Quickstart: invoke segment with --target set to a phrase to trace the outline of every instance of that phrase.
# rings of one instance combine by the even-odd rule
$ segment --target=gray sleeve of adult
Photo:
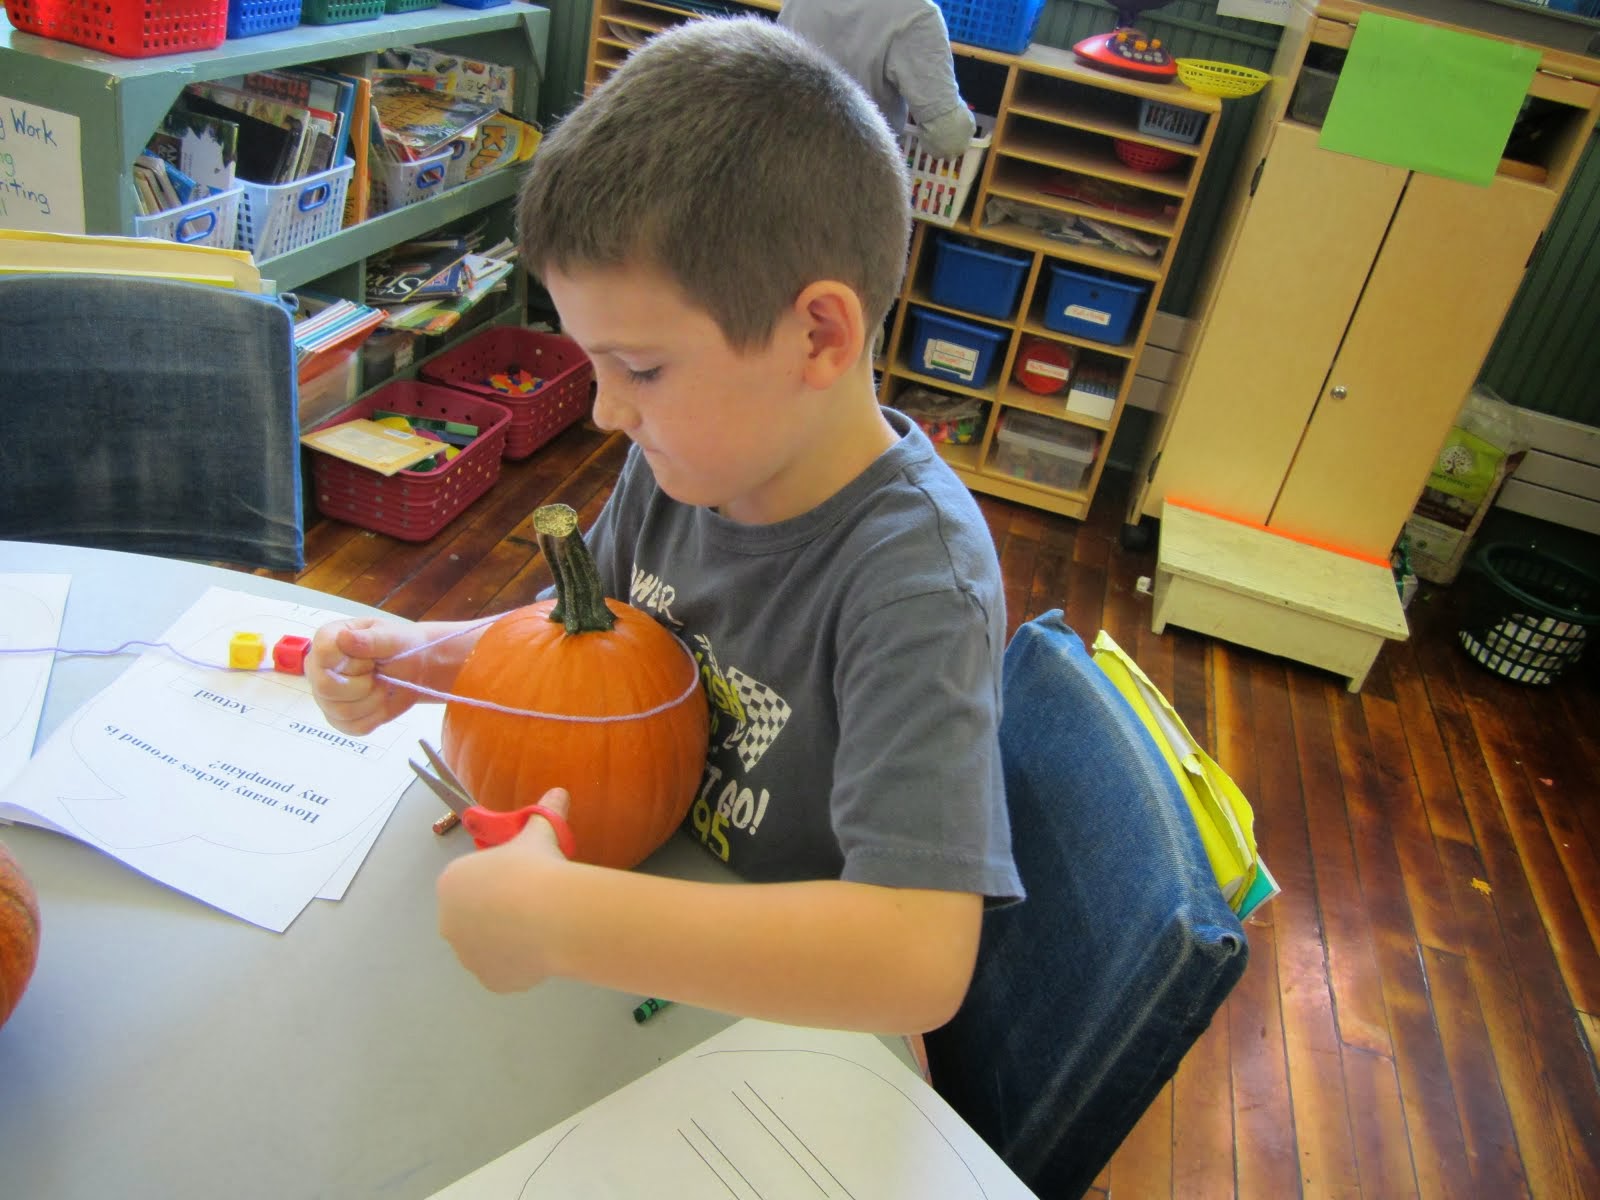
[[[943,16],[935,7],[911,21],[893,40],[887,57],[886,74],[905,100],[911,117],[920,129],[923,145],[938,157],[953,158],[965,151],[975,129],[975,119],[962,101],[954,74],[952,55]]]

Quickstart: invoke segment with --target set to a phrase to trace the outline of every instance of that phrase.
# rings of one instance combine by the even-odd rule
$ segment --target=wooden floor
[[[1600,697],[1593,669],[1543,690],[1507,683],[1473,665],[1452,642],[1457,589],[1424,591],[1412,605],[1413,640],[1386,648],[1360,696],[1320,672],[1174,630],[1155,638],[1138,578],[1153,574],[1153,551],[1127,552],[1118,543],[1126,481],[1110,476],[1084,524],[1000,501],[982,500],[1004,567],[1011,626],[1055,606],[1085,636],[1104,626],[1130,651],[1254,802],[1260,846],[1284,892],[1248,923],[1250,966],[1228,1003],[1090,1194],[1118,1200],[1326,1197],[1600,1198],[1600,1099],[1593,1053],[1600,1031]],[[592,520],[623,458],[623,443],[578,425],[524,463],[506,463],[497,487],[429,544],[412,545],[326,521],[308,530],[308,566],[296,581],[413,618],[464,618],[528,602],[547,579],[527,518],[537,503],[560,498]]]

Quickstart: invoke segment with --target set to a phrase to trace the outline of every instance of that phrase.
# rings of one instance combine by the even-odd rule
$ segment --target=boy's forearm
[[[557,974],[637,994],[656,995],[725,1012],[788,1023],[894,1034],[921,1032],[948,1021],[965,994],[975,959],[983,902],[975,895],[829,881],[775,884],[712,884],[563,864],[539,903],[563,914],[549,931],[549,958]]]

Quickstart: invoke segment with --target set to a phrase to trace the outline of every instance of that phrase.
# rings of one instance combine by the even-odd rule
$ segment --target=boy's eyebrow
[[[612,354],[629,354],[651,352],[657,348],[647,343],[607,342],[585,347],[586,352],[591,355]]]

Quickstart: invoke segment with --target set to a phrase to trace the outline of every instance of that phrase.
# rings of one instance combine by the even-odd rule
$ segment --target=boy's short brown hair
[[[845,282],[860,296],[869,333],[883,321],[903,276],[910,230],[909,180],[895,140],[872,102],[846,74],[797,36],[757,17],[690,21],[652,39],[550,133],[535,155],[522,188],[518,212],[522,259],[531,272],[648,263],[675,279],[691,301],[712,315],[733,348],[765,346],[779,315],[808,284],[825,278]]]

